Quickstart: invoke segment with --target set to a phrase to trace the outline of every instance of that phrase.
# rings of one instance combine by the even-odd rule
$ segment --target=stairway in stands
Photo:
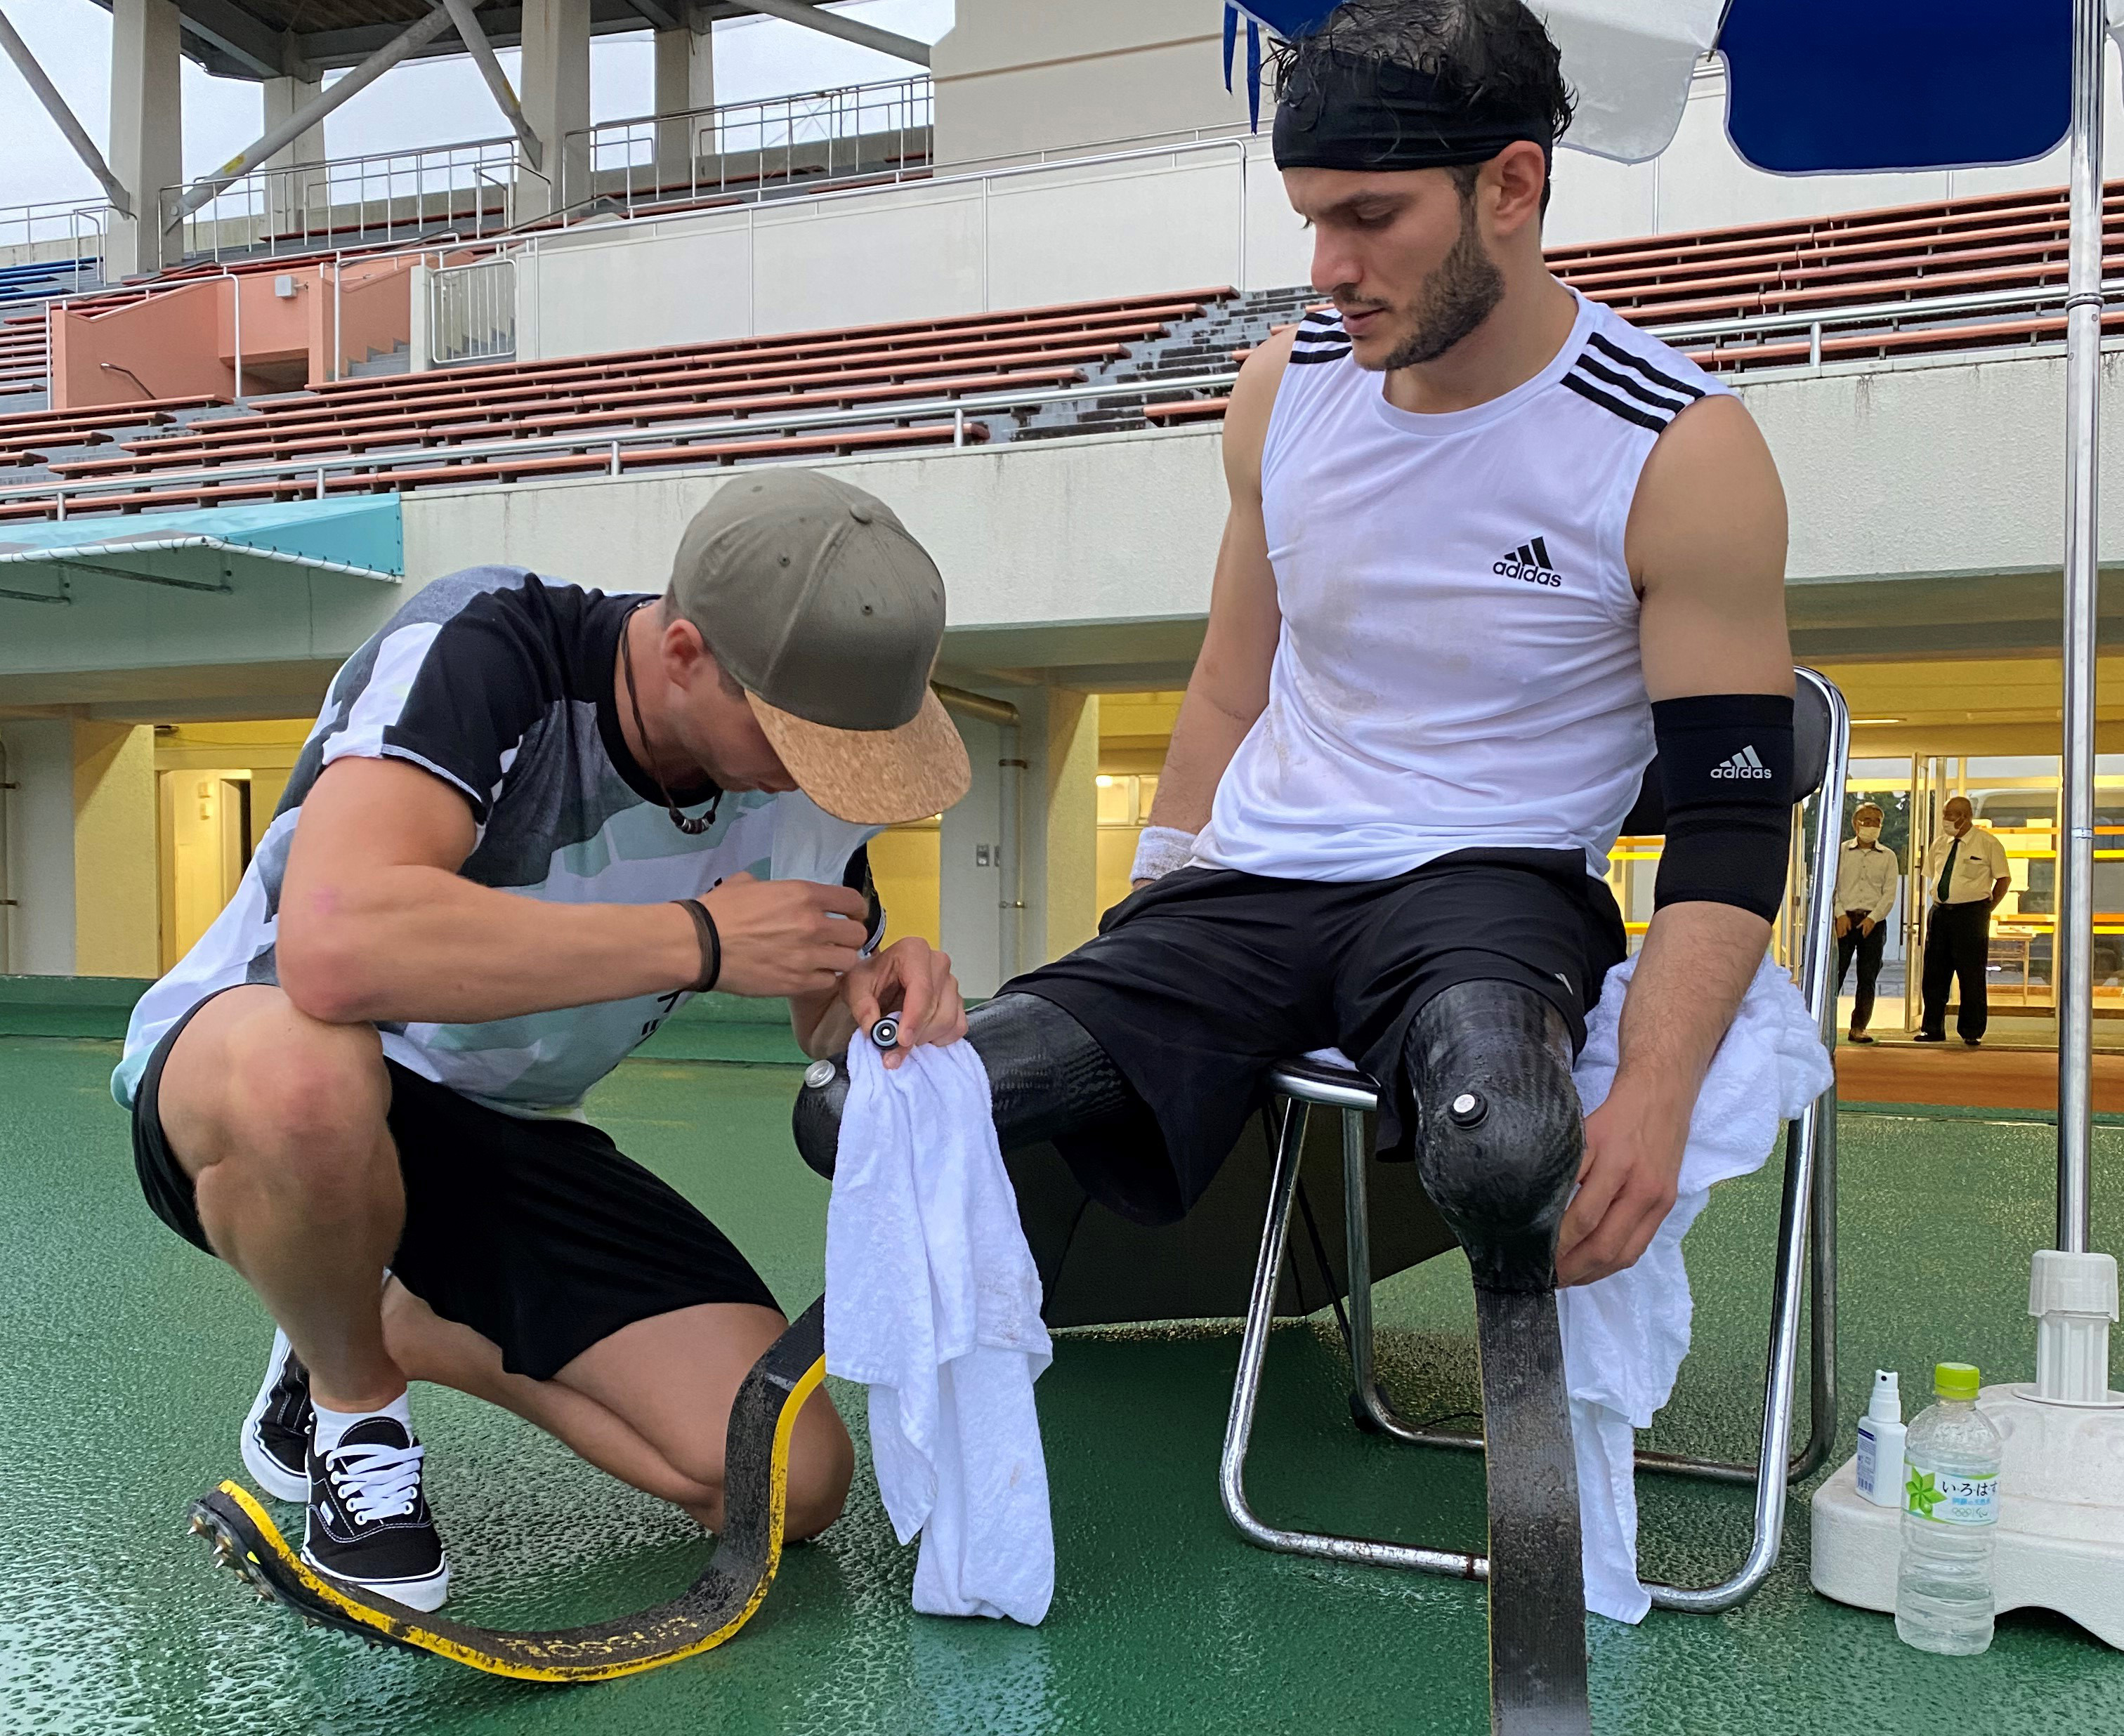
[[[1275,328],[1294,322],[1323,298],[1308,286],[1295,286],[1228,297],[1191,319],[1173,321],[1168,331],[1130,345],[1125,357],[1086,371],[1088,383],[1148,382],[1229,373],[1236,368],[1234,356],[1262,343]],[[1031,440],[1141,429],[1163,418],[1145,415],[1146,405],[1180,403],[1201,395],[1177,389],[1168,393],[1064,401],[1003,418],[990,425],[992,439]]]

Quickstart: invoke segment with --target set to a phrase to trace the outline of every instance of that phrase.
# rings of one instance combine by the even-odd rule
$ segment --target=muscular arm
[[[1746,411],[1732,397],[1707,399],[1676,419],[1653,449],[1642,474],[1627,529],[1626,553],[1641,595],[1641,645],[1647,691],[1653,700],[1733,692],[1790,694],[1793,680],[1783,595],[1787,522],[1783,493],[1768,448]],[[1558,1242],[1558,1276],[1564,1283],[1586,1283],[1635,1263],[1672,1203],[1688,1124],[1703,1076],[1768,945],[1771,925],[1746,909],[1707,901],[1671,903],[1655,913],[1622,1011],[1617,1075],[1607,1100],[1586,1119],[1586,1160]]]
[[[1175,725],[1150,818],[1150,823],[1194,833],[1207,823],[1217,786],[1238,745],[1266,705],[1270,671],[1281,624],[1262,517],[1260,462],[1268,419],[1292,343],[1289,332],[1269,339],[1248,358],[1235,385],[1224,425],[1223,453],[1229,505],[1216,564],[1205,636]]]
[[[477,840],[470,805],[452,786],[403,760],[345,758],[326,769],[303,805],[293,840],[280,904],[276,956],[281,987],[299,1009],[326,1022],[401,1021],[472,1023],[691,987],[701,976],[700,948],[691,917],[673,903],[561,905],[478,885],[458,873]],[[762,883],[740,874],[704,898],[722,934],[724,984],[735,993],[772,996],[828,991],[855,959],[863,901],[848,889],[799,882]],[[832,911],[858,917],[857,924],[835,922]]]

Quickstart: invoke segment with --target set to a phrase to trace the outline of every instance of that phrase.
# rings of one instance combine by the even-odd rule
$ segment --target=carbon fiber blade
[[[1555,1293],[1499,1291],[1478,1287],[1475,1295],[1485,1420],[1489,1523],[1489,1599],[1493,1736],[1590,1736],[1581,1532],[1575,1465]]]

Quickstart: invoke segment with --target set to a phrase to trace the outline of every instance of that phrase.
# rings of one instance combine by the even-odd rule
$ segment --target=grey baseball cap
[[[965,795],[971,777],[965,744],[928,685],[946,623],[945,587],[935,563],[887,505],[859,488],[815,471],[778,467],[742,472],[717,491],[687,527],[674,561],[670,589],[679,613],[700,628],[721,664],[745,689],[759,725],[799,786],[826,811],[858,823],[897,824],[942,812]]]

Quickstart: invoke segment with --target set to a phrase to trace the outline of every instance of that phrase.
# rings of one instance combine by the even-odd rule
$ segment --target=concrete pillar
[[[159,974],[159,880],[153,727],[80,721],[73,725],[74,972],[82,975],[152,978]]]
[[[715,102],[712,29],[704,25],[655,32],[654,113],[660,117],[712,107]],[[692,184],[694,159],[717,148],[712,137],[703,138],[699,120],[667,122],[656,129],[654,167],[656,187],[670,192]]]
[[[1041,854],[1026,858],[1028,876],[1044,861],[1042,922],[1037,927],[1029,924],[1028,945],[1041,956],[1026,960],[1027,966],[1060,956],[1089,940],[1097,932],[1097,777],[1099,740],[1097,696],[1052,687],[1047,693],[1044,764],[1031,768],[1041,800],[1026,805],[1041,807]]]
[[[528,123],[542,142],[543,180],[519,165],[516,220],[519,222],[567,205],[580,206],[590,194],[586,136],[567,141],[567,160],[563,162],[563,138],[590,126],[590,0],[525,0],[522,16],[521,102]]]
[[[322,120],[267,161],[266,209],[271,236],[298,237],[322,233],[329,228],[327,180],[322,173],[305,174],[298,171],[327,160],[325,125]],[[263,132],[281,124],[322,94],[323,82],[289,77],[263,81]]]
[[[109,241],[109,270],[116,276],[151,273],[176,261],[181,244],[180,234],[162,235],[160,205],[162,190],[182,184],[179,11],[173,0],[112,0],[113,19],[109,163],[135,204],[133,218],[113,217]]]
[[[12,902],[0,910],[0,974],[68,975],[75,970],[74,824],[73,724],[60,718],[11,720],[0,724],[0,781],[12,786],[0,792],[0,836],[4,836],[5,861],[0,866],[0,894]]]

